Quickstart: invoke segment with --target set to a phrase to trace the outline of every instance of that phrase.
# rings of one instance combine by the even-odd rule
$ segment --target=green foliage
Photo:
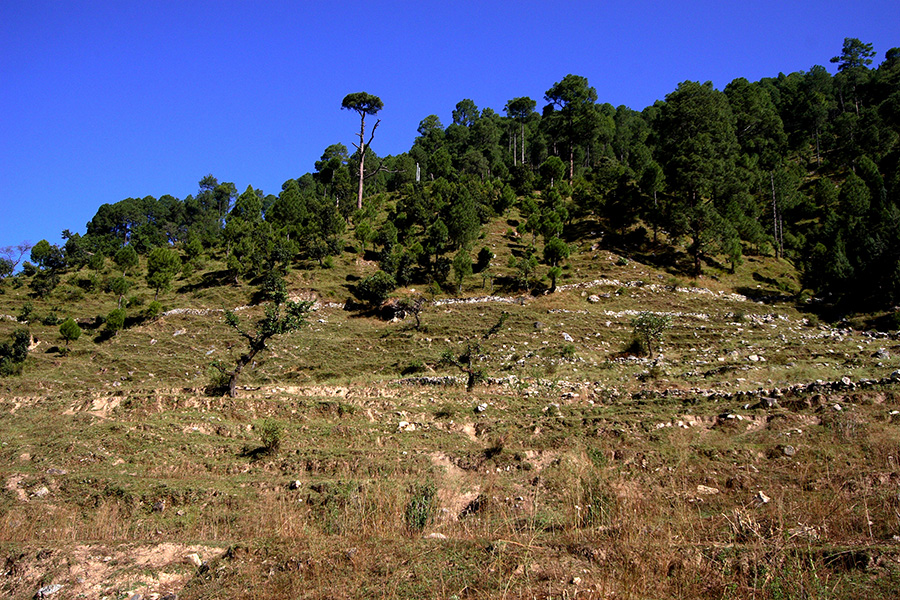
[[[59,324],[60,320],[55,311],[51,309],[41,320],[41,325],[51,326],[55,326]]]
[[[567,244],[557,237],[552,237],[545,245],[543,252],[544,260],[550,265],[555,267],[570,256],[571,250]]]
[[[138,255],[132,245],[127,245],[118,250],[114,256],[114,261],[123,273],[123,277],[131,270],[135,269],[139,263]]]
[[[25,302],[22,306],[16,318],[18,322],[22,323],[26,323],[30,321],[34,318],[34,305],[30,302]]]
[[[431,521],[437,508],[437,504],[436,489],[433,483],[429,482],[412,485],[409,490],[409,499],[406,505],[404,514],[406,527],[408,532],[413,535],[421,533]]]
[[[146,313],[147,317],[152,319],[158,317],[162,312],[162,305],[158,300],[154,300],[147,306]]]
[[[266,305],[264,316],[258,320],[254,331],[244,329],[235,313],[229,310],[225,310],[225,321],[231,327],[244,339],[248,347],[235,361],[232,369],[218,362],[212,364],[228,381],[227,391],[230,397],[235,397],[237,381],[246,366],[252,363],[255,356],[268,348],[267,343],[273,337],[290,333],[299,329],[306,321],[307,316],[313,305],[313,301],[288,301],[285,286],[275,285],[276,291],[272,293],[272,300]]]
[[[59,326],[59,331],[61,338],[65,341],[67,349],[70,342],[76,341],[80,338],[82,331],[80,327],[74,319],[69,317]]]
[[[10,340],[0,343],[0,377],[20,374],[24,363],[27,358],[29,347],[31,343],[31,334],[28,329],[20,328],[14,331]]]
[[[122,329],[124,328],[126,317],[126,310],[119,308],[113,310],[106,316],[105,323],[105,331],[110,334],[115,335]]]
[[[169,248],[161,247],[157,247],[152,249],[148,256],[147,265],[147,273],[146,277],[147,283],[151,288],[155,289],[157,298],[161,291],[166,291],[170,289],[172,280],[179,272],[181,268],[181,260],[175,251]]]
[[[457,285],[457,292],[461,294],[462,283],[465,278],[471,276],[473,272],[473,267],[471,257],[466,249],[462,248],[455,256],[452,265],[454,275]]]
[[[393,277],[381,270],[372,275],[363,279],[356,285],[355,294],[358,299],[374,307],[380,306],[388,297],[393,290],[396,289],[396,282]]]
[[[269,419],[256,426],[262,447],[264,451],[269,454],[276,452],[279,448],[281,444],[283,436],[283,428],[281,424],[274,420]]]
[[[646,311],[637,315],[631,322],[634,332],[635,337],[645,346],[649,354],[652,358],[654,351],[654,345],[657,349],[661,345],[666,331],[672,327],[671,315],[660,314]]]

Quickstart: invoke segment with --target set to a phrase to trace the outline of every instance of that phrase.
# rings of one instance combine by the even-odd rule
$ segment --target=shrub
[[[66,348],[68,348],[70,341],[76,341],[81,336],[82,330],[73,318],[69,317],[60,325],[59,330],[60,335],[66,344]]]
[[[668,315],[659,314],[645,311],[641,313],[633,319],[631,323],[634,329],[634,334],[645,346],[649,355],[653,357],[654,345],[658,346],[661,345],[665,331],[672,326],[671,317]]]
[[[275,421],[271,420],[267,420],[257,427],[259,434],[262,447],[266,453],[274,453],[280,446],[282,439],[283,430],[281,425]]]
[[[0,343],[0,376],[4,376],[13,375],[21,373],[22,366],[26,359],[31,340],[30,332],[26,329],[18,329],[14,331],[11,341]]]
[[[356,286],[355,295],[362,301],[374,306],[378,306],[384,302],[392,291],[396,288],[396,283],[393,277],[383,271],[380,270],[372,275],[360,281]]]
[[[31,320],[34,314],[34,308],[31,302],[26,302],[22,307],[19,312],[16,318],[18,322],[22,323],[26,323]]]
[[[431,520],[435,510],[436,504],[435,500],[436,492],[435,486],[430,483],[418,484],[411,486],[410,491],[410,498],[405,509],[405,521],[407,529],[411,534],[417,534],[422,532]]]
[[[159,301],[153,300],[148,306],[146,310],[146,314],[148,318],[155,318],[161,314],[162,310],[162,306]]]
[[[113,309],[107,316],[105,320],[105,328],[108,333],[115,335],[124,327],[126,317],[126,313],[124,309]]]

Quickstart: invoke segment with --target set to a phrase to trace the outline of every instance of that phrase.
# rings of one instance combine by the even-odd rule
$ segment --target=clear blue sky
[[[900,46],[900,7],[895,0],[827,1],[657,1],[375,2],[98,0],[90,1],[0,0],[0,246],[44,239],[59,243],[62,229],[82,232],[99,205],[133,197],[194,194],[199,180],[209,173],[244,190],[248,184],[277,195],[284,180],[309,172],[326,147],[339,141],[350,147],[359,124],[356,115],[339,109],[345,94],[362,90],[380,96],[385,103],[373,148],[380,156],[409,150],[421,119],[436,113],[447,126],[454,105],[464,97],[500,113],[509,98],[529,95],[542,107],[544,92],[568,73],[586,76],[602,101],[642,110],[686,80],[712,81],[719,90],[736,77],[758,79],[822,65],[835,72],[828,59],[840,53],[845,36],[874,44],[879,64],[888,48]]]

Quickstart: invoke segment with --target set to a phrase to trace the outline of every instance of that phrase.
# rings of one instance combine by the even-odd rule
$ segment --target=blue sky
[[[339,109],[345,94],[363,90],[383,98],[382,121],[372,146],[379,155],[408,151],[423,117],[436,113],[447,126],[454,105],[464,97],[500,113],[508,99],[529,95],[542,107],[544,92],[568,73],[584,76],[598,90],[599,101],[641,110],[688,80],[712,81],[719,90],[736,77],[758,79],[822,65],[835,72],[828,60],[839,53],[845,36],[874,44],[879,64],[888,48],[900,46],[900,12],[895,0],[856,1],[656,2],[642,0],[578,2],[356,2],[268,2],[0,0],[0,247],[44,238],[59,244],[62,229],[82,232],[99,205],[131,197],[171,195],[181,198],[197,192],[197,182],[208,172],[244,191],[248,184],[277,195],[284,180],[307,173],[329,144],[340,142],[350,147],[358,128],[357,115]]]

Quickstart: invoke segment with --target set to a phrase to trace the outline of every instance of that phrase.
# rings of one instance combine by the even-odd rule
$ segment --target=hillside
[[[316,301],[304,328],[276,338],[240,380],[236,399],[209,393],[213,361],[232,362],[245,346],[225,320],[226,308],[246,323],[263,314],[256,280],[231,283],[224,254],[211,252],[178,275],[155,317],[146,314],[155,292],[144,282],[145,258],[130,276],[126,327],[111,336],[100,323],[118,304],[106,283],[122,274],[112,262],[72,271],[44,298],[34,296],[26,275],[0,287],[0,340],[8,339],[24,309],[34,342],[21,374],[0,379],[0,538],[3,596],[11,598],[641,598],[893,598],[900,587],[899,347],[896,332],[878,332],[863,321],[821,322],[801,293],[796,271],[783,259],[751,254],[734,271],[710,259],[696,280],[683,275],[689,255],[680,245],[631,244],[584,219],[566,229],[572,250],[552,294],[544,266],[524,290],[508,260],[527,246],[515,231],[520,216],[489,221],[476,245],[492,249],[491,281],[474,273],[456,285],[399,287],[392,296],[427,295],[418,330],[411,316],[388,322],[352,299],[355,284],[379,269],[370,252],[341,252],[329,266],[297,262],[287,275],[289,296]],[[635,352],[632,320],[645,310],[672,318],[655,357]],[[455,357],[478,339],[485,380],[467,393],[462,371],[440,360],[449,349]],[[84,332],[65,352],[56,319],[75,317]]]

